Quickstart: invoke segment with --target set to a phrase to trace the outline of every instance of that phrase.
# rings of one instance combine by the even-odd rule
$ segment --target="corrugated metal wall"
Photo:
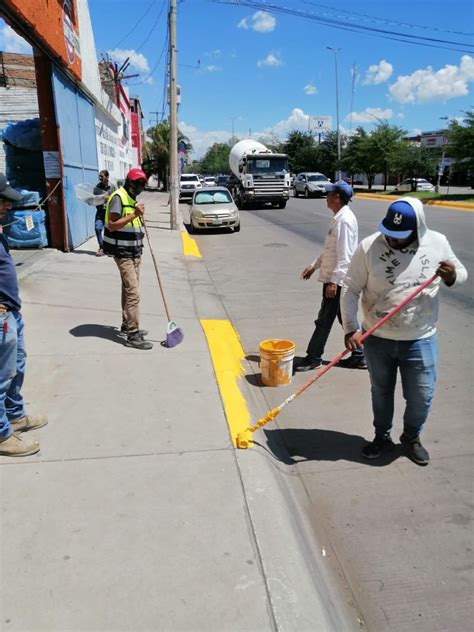
[[[94,226],[95,208],[87,205],[76,199],[74,185],[85,182],[96,184],[98,180],[98,168],[94,108],[93,104],[57,69],[53,67],[53,83],[56,118],[59,128],[63,167],[63,179],[68,227],[69,243],[71,248],[75,248],[94,234]]]

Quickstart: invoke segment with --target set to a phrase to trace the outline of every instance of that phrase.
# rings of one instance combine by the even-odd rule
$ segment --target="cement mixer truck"
[[[258,208],[268,204],[280,208],[285,208],[290,193],[290,174],[288,166],[288,158],[287,154],[274,153],[261,143],[253,140],[249,139],[237,142],[232,148],[229,157],[229,163],[232,173],[227,186],[230,190],[238,207],[242,209],[247,208]]]

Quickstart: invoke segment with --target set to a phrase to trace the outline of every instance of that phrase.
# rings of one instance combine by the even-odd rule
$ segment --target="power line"
[[[120,44],[126,40],[128,36],[134,32],[139,25],[149,12],[154,4],[156,3],[156,0],[152,0],[150,4],[147,8],[144,13],[135,24],[132,28],[113,48],[117,48]]]
[[[162,59],[164,53],[168,46],[168,33],[167,33],[163,46],[158,59],[157,61],[148,75],[141,80],[132,84],[128,85],[133,86],[139,85],[144,83],[150,78],[151,78],[157,69]]]
[[[343,30],[358,33],[362,32],[370,36],[416,45],[454,51],[471,53],[473,45],[462,42],[458,42],[436,38],[431,38],[370,27],[355,24],[350,26],[344,25],[339,21],[335,19],[318,16],[313,13],[303,11],[299,9],[292,9],[278,5],[268,3],[238,0],[238,2],[230,0],[209,0],[213,3],[247,7],[277,13],[295,16],[304,19],[313,21],[338,30]],[[466,48],[454,48],[451,46],[442,46],[439,44],[452,44],[456,46],[462,46]]]
[[[303,3],[323,8],[334,12],[343,13],[360,17],[364,17],[371,21],[400,26],[414,28],[445,33],[450,33],[458,35],[472,36],[474,33],[459,31],[428,26],[426,25],[414,24],[407,22],[401,22],[387,18],[382,18],[345,9],[335,8],[309,0],[303,0]]]
[[[166,0],[163,0],[159,13],[149,32],[144,40],[136,50],[137,54],[140,51],[149,39],[154,31],[162,15],[166,2]]]

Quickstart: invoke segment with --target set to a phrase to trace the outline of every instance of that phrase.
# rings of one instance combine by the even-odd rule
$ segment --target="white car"
[[[182,174],[180,178],[180,190],[179,199],[188,198],[192,198],[192,197],[197,189],[201,189],[202,185],[198,175],[196,174]]]
[[[215,177],[207,176],[209,177],[204,177],[204,181],[203,186],[208,187],[215,187],[216,185],[216,181]]]
[[[326,195],[326,190],[325,185],[330,184],[330,180],[323,174],[318,172],[306,172],[298,174],[293,183],[294,195],[296,197],[301,194],[308,198],[313,196],[317,196],[321,197]]]
[[[433,192],[435,189],[434,185],[430,183],[430,182],[423,178],[409,178],[402,181],[395,189],[395,191],[406,192],[414,191],[418,191]],[[416,182],[416,187],[414,186]]]
[[[235,232],[240,232],[240,218],[238,209],[228,189],[221,187],[214,187],[212,188],[206,188],[195,192],[191,203],[189,219],[189,232],[192,233],[202,229],[230,227]]]

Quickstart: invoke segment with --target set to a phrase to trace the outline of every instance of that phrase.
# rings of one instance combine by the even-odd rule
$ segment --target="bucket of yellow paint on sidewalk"
[[[267,386],[277,386],[291,383],[293,370],[293,362],[295,351],[295,344],[292,340],[274,339],[269,339],[261,342],[259,346],[260,354],[260,363],[262,383]]]

